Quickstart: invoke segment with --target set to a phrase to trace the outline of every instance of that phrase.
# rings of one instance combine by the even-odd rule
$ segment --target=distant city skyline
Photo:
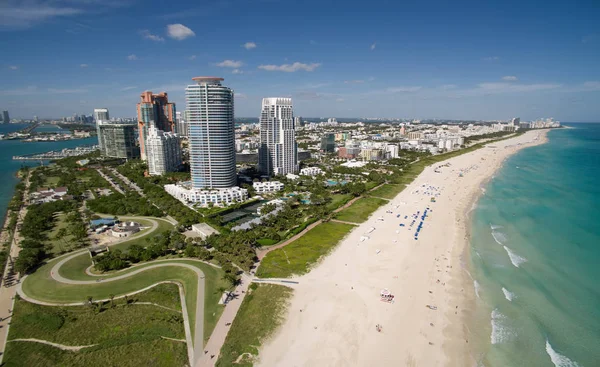
[[[595,0],[584,0],[573,3],[543,3],[511,0],[499,3],[465,1],[416,3],[377,1],[368,4],[356,0],[325,2],[312,0],[283,2],[270,0],[198,2],[182,1],[156,13],[162,3],[157,0],[91,1],[8,0],[0,4],[0,37],[6,51],[0,64],[2,110],[8,110],[13,119],[52,118],[84,113],[89,116],[99,106],[109,108],[112,116],[136,117],[135,105],[142,91],[166,92],[182,112],[185,108],[185,90],[190,75],[213,75],[227,78],[229,87],[235,91],[236,116],[259,117],[256,107],[264,97],[275,95],[294,99],[295,112],[303,116],[372,117],[431,119],[506,120],[517,115],[527,121],[544,116],[552,116],[561,121],[600,121],[600,115],[600,36],[600,8]],[[278,32],[291,24],[298,28],[293,32]],[[137,22],[128,21],[134,15]]]

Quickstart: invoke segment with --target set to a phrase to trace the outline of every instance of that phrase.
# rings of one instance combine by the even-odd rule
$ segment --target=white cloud
[[[482,83],[478,85],[478,89],[487,93],[493,93],[516,92],[527,92],[545,90],[556,89],[562,86],[559,84],[547,83],[529,84],[518,84],[502,82],[492,82],[488,83]]]
[[[30,95],[36,93],[38,90],[37,86],[27,86],[29,87],[13,89],[12,90],[8,89],[4,89],[4,90],[0,89],[0,95],[7,96],[15,96]]]
[[[248,50],[249,50],[253,49],[257,47],[257,44],[253,42],[247,42],[242,46],[245,48]]]
[[[12,28],[27,28],[47,20],[58,17],[70,16],[83,13],[82,9],[62,5],[51,2],[12,0],[0,2],[0,26]]]
[[[84,63],[79,65],[81,66],[79,67],[83,68],[87,68],[88,66],[89,65]]]
[[[10,68],[8,69],[14,70],[18,70],[19,68],[18,66],[12,65],[8,67]]]
[[[364,80],[347,80],[343,82],[346,84],[357,84],[364,83]]]
[[[600,90],[600,81],[587,81],[583,83],[583,87],[588,89],[595,90]]]
[[[308,64],[297,62],[292,63],[294,64],[270,65],[261,65],[257,68],[269,71],[277,71],[290,72],[294,72],[302,70],[309,72],[313,71],[321,65],[320,63],[312,63]]]
[[[488,56],[490,57],[485,57],[481,60],[488,61],[495,61],[499,60],[499,57],[497,56]]]
[[[457,85],[453,84],[446,84],[438,87],[438,89],[445,90],[456,89],[457,87]]]
[[[132,90],[137,88],[137,86],[129,86],[127,87],[121,88],[121,91],[125,91]]]
[[[225,60],[221,62],[216,64],[216,66],[221,67],[238,68],[242,66],[244,64],[240,61],[230,60]]]
[[[243,93],[241,93],[235,92],[234,94],[235,98],[243,99],[247,99],[247,95]]]
[[[157,42],[164,42],[165,39],[163,37],[156,35],[152,34],[149,30],[142,30],[138,33],[140,33],[144,39],[148,39]]]
[[[127,60],[133,61],[138,59],[136,55],[134,54],[129,55],[127,56]]]
[[[168,36],[174,39],[179,40],[183,40],[189,37],[191,37],[195,36],[195,33],[189,28],[181,24],[171,24],[167,26],[167,32]]]
[[[344,98],[338,98],[337,97],[336,102],[343,102],[344,100]]]
[[[422,89],[422,87],[420,86],[402,86],[398,87],[393,87],[387,88],[387,92],[394,93],[413,93],[418,91]]]
[[[234,69],[233,71],[232,69],[232,74],[243,74],[243,71],[239,69]]]
[[[48,88],[47,91],[51,93],[58,94],[68,94],[81,93],[85,93],[88,91],[85,89],[64,89]]]
[[[515,76],[505,76],[501,78],[503,79],[501,80],[508,81],[516,81],[519,79]]]
[[[191,60],[195,60],[196,59],[196,55],[192,55],[187,59]]]
[[[376,43],[373,43],[370,47],[371,50],[375,50],[376,46]]]

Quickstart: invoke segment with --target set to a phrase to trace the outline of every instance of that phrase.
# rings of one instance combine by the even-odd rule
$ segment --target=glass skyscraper
[[[197,77],[192,79],[197,83],[186,87],[186,104],[188,124],[188,134],[192,188],[197,189],[218,189],[235,187],[237,182],[235,160],[234,101],[234,93],[230,88],[220,85],[224,78],[212,77]]]

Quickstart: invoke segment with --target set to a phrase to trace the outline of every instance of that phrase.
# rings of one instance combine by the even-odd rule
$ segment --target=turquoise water
[[[470,339],[475,342],[475,357],[480,366],[600,366],[600,124],[570,124],[576,128],[549,131],[547,144],[526,149],[509,158],[503,167],[485,188],[485,195],[479,200],[473,214],[470,265],[471,273],[474,279],[477,298]]]
[[[90,138],[56,142],[41,142],[25,143],[18,140],[0,140],[0,172],[2,172],[2,178],[0,181],[0,218],[4,218],[6,208],[14,192],[14,188],[18,181],[14,174],[24,165],[37,166],[41,163],[37,161],[16,161],[11,159],[15,155],[22,155],[36,153],[40,153],[52,150],[60,150],[64,148],[72,148],[82,145],[97,144],[97,137]],[[29,125],[26,124],[0,124],[0,134],[17,131]]]

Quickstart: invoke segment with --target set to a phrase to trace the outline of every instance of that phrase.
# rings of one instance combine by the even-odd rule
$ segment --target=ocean
[[[7,206],[14,192],[14,188],[18,181],[15,175],[18,170],[24,165],[33,166],[37,166],[41,163],[38,161],[20,161],[12,160],[13,155],[22,155],[36,153],[40,153],[52,150],[60,150],[64,148],[72,148],[83,145],[97,144],[97,137],[56,142],[38,142],[26,143],[19,140],[0,140],[0,172],[2,172],[2,180],[0,180],[0,212],[1,218],[5,217]],[[28,124],[0,124],[0,134],[4,134],[20,130],[28,126]],[[51,126],[45,127],[35,131],[53,132],[58,130]]]
[[[548,366],[567,367],[600,365],[600,124],[566,124],[574,128],[553,130],[548,133],[549,141],[545,144],[525,149],[510,157],[484,188],[484,192],[473,210],[472,219],[469,266],[476,290],[475,310],[469,325],[471,346],[479,366]]]

